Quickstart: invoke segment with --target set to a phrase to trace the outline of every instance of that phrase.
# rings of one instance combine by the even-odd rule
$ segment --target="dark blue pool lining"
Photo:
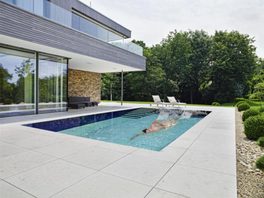
[[[72,128],[89,124],[118,117],[119,117],[137,109],[139,108],[135,108],[135,109],[124,110],[120,111],[111,112],[84,116],[69,118],[62,119],[49,121],[44,122],[40,122],[22,125],[26,126],[56,132]],[[209,115],[210,111],[203,111]],[[158,109],[156,113],[160,112],[159,111]]]
[[[97,122],[122,116],[123,115],[131,111],[136,110],[134,109],[130,109],[128,110],[118,111],[114,112],[104,113],[92,115],[76,117],[72,118],[68,118],[57,120],[42,122],[28,124],[22,125],[25,126],[47,130],[55,132],[72,128]]]

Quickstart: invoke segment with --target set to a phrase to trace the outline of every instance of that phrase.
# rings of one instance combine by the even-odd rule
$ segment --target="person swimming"
[[[130,141],[134,139],[134,138],[140,136],[138,135],[143,135],[145,133],[150,133],[158,131],[164,128],[167,128],[176,124],[178,122],[176,121],[178,118],[179,117],[175,118],[174,118],[169,121],[165,122],[166,123],[163,123],[159,121],[155,120],[150,127],[151,128],[146,129],[148,128],[142,130],[143,134],[138,134],[131,138]],[[158,124],[158,126],[155,125]]]

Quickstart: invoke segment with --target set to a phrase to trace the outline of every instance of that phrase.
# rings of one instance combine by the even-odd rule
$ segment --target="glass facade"
[[[143,54],[143,48],[137,45],[110,31],[96,24],[95,24],[76,14],[68,11],[46,0],[0,0],[16,6],[27,11],[34,13],[38,15],[49,19],[53,21],[66,26],[72,28],[103,41],[139,55],[142,56]]]
[[[28,51],[13,49],[12,48],[0,47],[0,117],[30,114],[59,111],[67,111],[67,59],[65,58]]]

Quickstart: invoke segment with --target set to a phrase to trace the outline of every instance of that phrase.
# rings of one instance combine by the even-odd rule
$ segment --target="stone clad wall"
[[[99,103],[101,99],[101,75],[100,73],[96,73],[78,70],[69,69],[68,72],[68,96],[90,97],[92,102],[93,101],[97,101]]]

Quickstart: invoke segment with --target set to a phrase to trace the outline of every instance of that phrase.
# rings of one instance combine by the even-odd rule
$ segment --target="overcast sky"
[[[247,34],[251,37],[255,37],[255,46],[258,48],[256,52],[258,56],[264,58],[264,0],[159,0],[135,0],[131,1],[125,0],[80,0],[89,6],[91,1],[91,7],[132,31],[132,39],[141,40],[145,42],[149,47],[160,43],[162,39],[167,37],[168,33],[176,29],[177,31],[200,30],[202,29],[210,35],[214,34],[215,30],[225,30],[229,31],[236,30],[243,34]]]

